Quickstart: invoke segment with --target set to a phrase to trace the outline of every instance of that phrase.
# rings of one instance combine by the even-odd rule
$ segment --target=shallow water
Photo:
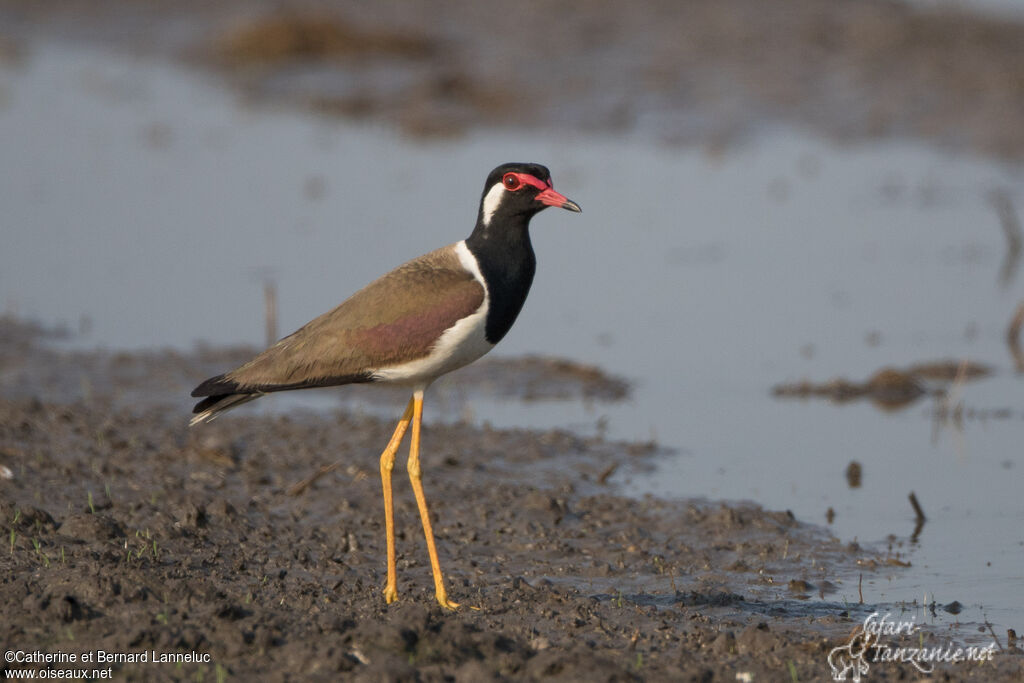
[[[176,67],[51,46],[36,49],[21,67],[0,67],[0,206],[4,207],[0,256],[0,309],[79,330],[84,344],[126,348],[262,342],[264,279],[277,282],[282,333],[289,332],[395,264],[469,234],[484,173],[498,163],[514,159],[542,161],[551,167],[556,188],[582,204],[583,215],[548,210],[533,222],[539,270],[530,300],[499,353],[543,353],[590,362],[635,381],[633,399],[621,405],[473,401],[472,419],[506,425],[604,430],[612,437],[655,440],[677,452],[655,474],[621,473],[622,482],[633,493],[753,500],[823,526],[829,506],[837,515],[830,529],[842,539],[879,544],[891,533],[914,568],[863,584],[868,602],[963,602],[959,621],[1024,626],[1024,543],[1020,443],[1024,425],[1021,384],[1004,341],[1005,328],[1024,291],[1024,274],[1003,278],[1005,241],[988,193],[999,188],[1024,212],[1022,171],[979,159],[951,157],[899,140],[840,147],[790,131],[765,131],[758,139],[714,152],[658,146],[638,135],[633,139],[486,133],[446,142],[409,142],[386,130],[328,122],[292,112],[245,108],[214,84]],[[969,409],[1009,409],[1009,417],[935,427],[928,399],[891,413],[864,402],[844,405],[772,398],[771,387],[778,382],[842,376],[861,381],[883,366],[962,357],[994,366],[994,377],[965,385],[959,397]],[[468,408],[456,402],[427,402],[428,419],[460,420]],[[909,541],[915,522],[906,494],[914,490],[929,518],[916,544]],[[863,465],[863,486],[850,489],[843,472],[852,459]],[[856,580],[843,585],[840,600],[857,601]]]
[[[906,0],[909,4],[918,6],[926,9],[949,8],[965,12],[972,12],[985,13],[1000,18],[1010,18],[1019,20],[1024,17],[1024,4],[1017,0]]]

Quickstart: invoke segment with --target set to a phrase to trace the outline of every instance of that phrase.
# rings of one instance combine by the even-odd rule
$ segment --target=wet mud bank
[[[249,98],[276,103],[287,100],[338,117],[384,121],[413,136],[452,136],[482,125],[654,134],[657,140],[721,149],[771,123],[807,125],[827,136],[848,140],[910,136],[953,149],[1018,160],[1024,156],[1024,24],[947,8],[928,8],[884,0],[839,3],[834,0],[732,0],[717,2],[647,0],[626,5],[605,0],[565,8],[531,0],[491,9],[466,0],[376,5],[316,0],[282,5],[276,2],[30,2],[6,0],[0,3],[0,21],[8,27],[2,41],[13,53],[21,37],[41,33],[139,53],[172,55],[222,75]]]
[[[8,651],[196,654],[186,663],[121,662],[110,665],[114,675],[151,680],[333,680],[725,680],[745,672],[757,680],[814,680],[829,675],[829,656],[878,606],[859,601],[857,579],[903,570],[901,556],[842,542],[782,511],[768,511],[751,504],[622,497],[607,481],[609,471],[656,464],[660,450],[651,444],[616,443],[561,431],[496,430],[468,425],[424,425],[424,480],[450,596],[464,607],[451,613],[436,605],[416,507],[405,477],[395,477],[400,600],[384,605],[384,527],[376,457],[393,429],[390,421],[338,411],[256,415],[240,412],[193,431],[174,392],[206,375],[214,352],[121,354],[115,367],[134,367],[134,389],[118,395],[115,381],[98,379],[112,367],[104,353],[58,351],[42,345],[35,330],[7,322],[0,340],[0,516],[4,542],[0,552],[0,634]],[[987,680],[1021,671],[1021,656],[1001,654],[983,665],[947,665],[949,677]],[[39,369],[69,359],[83,372],[92,366],[87,394],[54,383]],[[342,464],[296,495],[293,483],[338,459]],[[915,673],[911,664],[876,664],[880,680]],[[26,377],[38,377],[33,395]]]

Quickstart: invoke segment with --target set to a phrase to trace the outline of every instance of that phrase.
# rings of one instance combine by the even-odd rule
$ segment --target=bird
[[[190,393],[197,398],[190,426],[210,421],[226,411],[273,392],[361,383],[397,384],[412,390],[407,406],[379,460],[385,509],[387,578],[383,593],[387,605],[398,600],[393,502],[391,476],[396,454],[411,424],[411,434],[407,470],[420,514],[433,577],[436,601],[447,610],[460,606],[447,596],[421,480],[420,437],[424,392],[434,380],[485,355],[508,333],[524,305],[535,274],[536,260],[529,233],[530,219],[549,206],[581,213],[580,205],[554,190],[549,169],[536,163],[509,163],[498,166],[487,176],[474,228],[467,238],[408,261],[364,287],[330,311],[283,338],[238,368],[205,380]]]

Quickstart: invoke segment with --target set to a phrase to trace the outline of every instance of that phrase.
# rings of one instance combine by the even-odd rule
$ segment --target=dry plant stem
[[[304,480],[297,482],[287,489],[288,495],[295,496],[301,494],[321,477],[333,471],[342,465],[342,461],[336,461],[336,462],[321,466],[318,470]]]
[[[1019,304],[1014,316],[1011,321],[1006,334],[1007,342],[1012,356],[1014,360],[1017,372],[1024,372],[1024,350],[1021,349],[1020,342],[1020,336],[1022,327],[1024,327],[1024,302]]]

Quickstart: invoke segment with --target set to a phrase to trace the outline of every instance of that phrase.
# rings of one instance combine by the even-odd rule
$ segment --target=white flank
[[[475,312],[461,319],[442,334],[427,357],[399,365],[376,369],[373,375],[377,381],[412,385],[424,388],[437,377],[475,361],[495,346],[485,339],[486,315],[489,299],[486,285],[475,258],[462,240],[453,246],[462,266],[484,287],[484,300]]]
[[[482,202],[482,217],[484,226],[489,225],[491,219],[503,200],[506,191],[500,182],[492,186],[485,196]]]

